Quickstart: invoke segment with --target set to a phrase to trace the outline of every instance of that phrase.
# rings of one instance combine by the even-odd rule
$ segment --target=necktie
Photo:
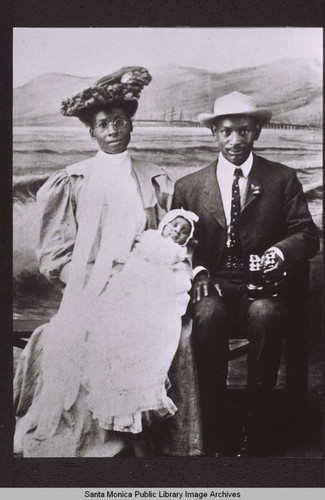
[[[241,168],[236,168],[234,172],[234,178],[232,186],[232,196],[231,209],[230,232],[230,238],[229,243],[230,253],[234,255],[240,255],[241,251],[241,247],[239,233],[239,221],[241,208],[240,203],[239,177],[243,177],[243,173]]]

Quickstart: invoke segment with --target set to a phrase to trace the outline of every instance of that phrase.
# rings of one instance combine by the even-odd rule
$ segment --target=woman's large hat
[[[205,113],[198,114],[198,121],[204,126],[210,128],[214,120],[220,116],[237,115],[245,115],[255,117],[262,126],[271,119],[272,113],[269,109],[262,107],[258,107],[252,97],[236,91],[218,98],[215,101],[213,114]]]
[[[145,67],[124,67],[112,74],[106,76],[100,79],[92,86],[80,92],[74,96],[62,102],[61,107],[61,113],[65,116],[79,116],[86,110],[103,105],[104,106],[118,102],[134,103],[133,109],[135,113],[137,106],[137,102],[143,87],[149,84],[151,80],[151,76]]]

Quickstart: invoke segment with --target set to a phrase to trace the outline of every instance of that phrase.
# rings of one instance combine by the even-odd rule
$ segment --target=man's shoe
[[[218,442],[213,444],[214,445],[207,446],[205,454],[206,457],[212,457],[216,458],[223,457],[227,457],[234,456],[234,452],[230,448],[228,444],[223,442],[221,444],[218,440]]]
[[[240,446],[236,457],[254,456],[255,453],[256,455],[256,449],[255,440],[252,431],[249,426],[243,426],[242,431]]]
[[[229,450],[219,450],[221,451],[216,451],[214,455],[215,458],[230,457],[234,455],[234,453]]]

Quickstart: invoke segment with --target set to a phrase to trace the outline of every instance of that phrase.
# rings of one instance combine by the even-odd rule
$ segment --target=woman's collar
[[[116,163],[122,161],[127,158],[129,154],[127,149],[121,153],[111,154],[106,153],[100,149],[99,149],[96,156],[99,160],[104,162],[111,163]]]

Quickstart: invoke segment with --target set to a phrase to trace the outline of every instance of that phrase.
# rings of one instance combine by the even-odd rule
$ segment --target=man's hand
[[[206,273],[200,273],[195,277],[193,285],[193,302],[195,303],[200,301],[203,297],[207,297],[209,294],[209,287],[210,279]]]
[[[262,268],[264,277],[267,282],[281,281],[286,274],[285,269],[285,265],[283,259],[276,253],[272,250],[267,250],[263,255],[261,259]]]

